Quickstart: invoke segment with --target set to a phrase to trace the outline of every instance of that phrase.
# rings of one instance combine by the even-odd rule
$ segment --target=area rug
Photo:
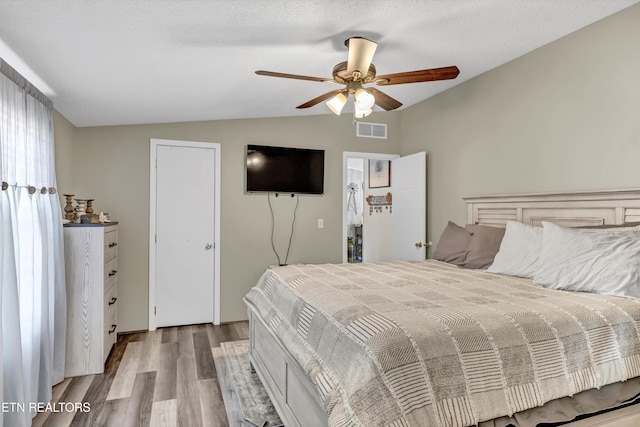
[[[269,397],[256,372],[251,370],[249,360],[249,340],[241,340],[221,343],[221,348],[228,374],[232,381],[234,389],[238,398],[244,418],[249,422],[259,427],[277,427],[283,425]]]

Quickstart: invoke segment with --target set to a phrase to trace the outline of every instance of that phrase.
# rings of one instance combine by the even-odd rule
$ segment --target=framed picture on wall
[[[391,163],[389,160],[369,159],[369,188],[377,188],[390,187],[390,173]]]

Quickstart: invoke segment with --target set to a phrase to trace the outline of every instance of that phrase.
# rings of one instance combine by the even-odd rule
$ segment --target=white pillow
[[[517,222],[513,221],[508,221],[506,225],[506,230],[498,252],[495,257],[493,264],[487,270],[488,272],[505,274],[519,277],[532,278],[536,270],[539,256],[542,244],[542,235],[543,231],[541,227],[535,227]]]
[[[640,238],[640,226],[635,226],[633,227],[616,227],[597,229],[588,229],[589,231],[603,233],[608,233],[625,236],[632,237]]]
[[[593,292],[604,294],[640,298],[640,239],[611,233],[597,233],[587,230],[565,228],[543,221],[543,242],[537,270],[534,276],[534,283],[550,288],[576,291]]]

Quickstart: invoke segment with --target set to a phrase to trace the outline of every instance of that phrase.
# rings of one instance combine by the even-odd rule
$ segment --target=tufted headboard
[[[525,194],[464,197],[468,210],[467,223],[504,227],[507,221],[516,221],[531,225],[541,225],[541,221],[549,221],[565,227],[592,226],[608,224],[619,224],[631,222],[640,222],[640,189],[586,191],[582,192]]]

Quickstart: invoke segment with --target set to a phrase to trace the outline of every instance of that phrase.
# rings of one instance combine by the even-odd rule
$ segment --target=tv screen
[[[246,192],[262,192],[310,194],[323,194],[324,184],[324,150],[305,149],[252,145],[248,145],[246,160]]]

